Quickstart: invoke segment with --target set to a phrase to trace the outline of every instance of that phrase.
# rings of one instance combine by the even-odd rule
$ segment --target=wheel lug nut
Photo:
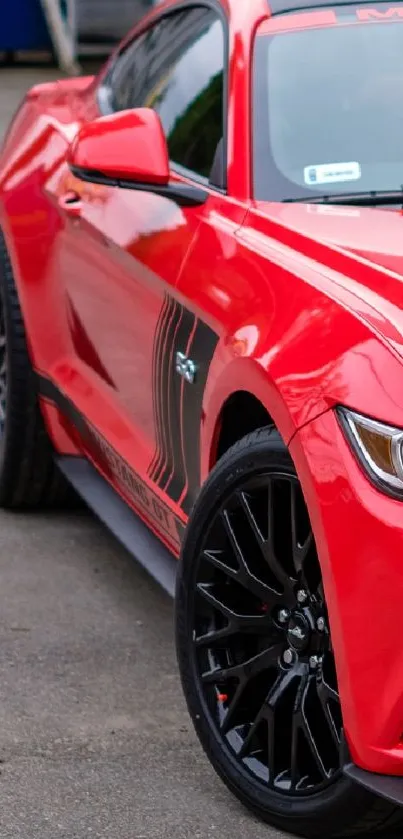
[[[323,632],[325,629],[325,621],[323,617],[319,617],[317,621],[317,628],[319,632]]]
[[[290,665],[293,663],[294,659],[294,654],[291,648],[284,650],[283,656],[283,660],[285,664]]]
[[[288,622],[290,615],[289,611],[287,609],[283,608],[281,610],[280,608],[278,615],[278,619],[279,623],[284,624]]]
[[[309,664],[312,670],[316,670],[319,664],[320,659],[319,658],[317,655],[312,655],[309,660]]]
[[[297,601],[301,604],[305,603],[308,598],[308,595],[306,591],[302,589],[297,592]]]

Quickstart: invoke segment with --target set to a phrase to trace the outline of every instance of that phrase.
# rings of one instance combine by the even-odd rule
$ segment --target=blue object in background
[[[40,0],[2,0],[0,12],[0,51],[49,50],[51,46],[51,40],[44,17]]]

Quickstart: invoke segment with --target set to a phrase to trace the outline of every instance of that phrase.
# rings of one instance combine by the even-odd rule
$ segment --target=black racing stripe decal
[[[170,296],[166,295],[157,326],[157,334],[154,345],[153,372],[153,392],[156,444],[156,451],[149,470],[150,477],[169,498],[180,505],[184,512],[189,512],[200,488],[200,432],[203,397],[209,368],[218,340],[218,335],[208,326]],[[179,351],[195,363],[197,371],[195,381],[189,384],[176,370],[176,355]]]
[[[182,401],[182,414],[180,420],[183,431],[185,463],[185,467],[187,478],[187,490],[179,500],[182,510],[189,515],[201,486],[200,465],[200,435],[203,399],[210,364],[220,337],[206,324],[199,319],[189,353],[189,356],[196,365],[197,371],[194,383],[184,382],[184,397]]]
[[[166,324],[170,301],[167,294],[161,308],[154,337],[153,352],[152,384],[153,392],[154,427],[156,436],[156,444],[155,453],[147,474],[153,477],[155,469],[159,459],[162,448],[162,439],[160,417],[161,412],[159,379],[160,373],[160,349],[164,334],[164,328]]]
[[[173,299],[170,300],[170,315],[166,331],[166,338],[162,347],[160,391],[161,405],[161,428],[163,444],[161,454],[153,476],[154,481],[159,485],[165,473],[164,471],[169,463],[170,453],[169,449],[170,441],[169,437],[170,417],[169,411],[170,405],[169,395],[173,377],[174,365],[174,339],[176,329],[181,312],[181,306]]]
[[[175,363],[176,349],[178,345],[178,335],[183,317],[184,313],[184,308],[177,303],[172,327],[173,337],[172,346],[169,352],[169,362],[167,374],[167,381],[168,385],[166,395],[168,423],[168,443],[165,460],[161,474],[158,481],[159,487],[165,491],[168,483],[173,472],[177,472],[179,468],[178,457],[180,453],[180,445],[178,445],[178,428],[179,416],[177,408],[177,392],[175,386]]]
[[[164,358],[166,355],[166,349],[168,341],[169,329],[175,306],[174,301],[167,294],[163,306],[163,312],[160,338],[157,345],[156,350],[155,369],[156,373],[155,382],[155,398],[157,409],[156,442],[157,440],[156,453],[152,465],[149,471],[150,477],[155,481],[165,457],[166,447],[166,430],[164,426],[164,408],[163,385]]]
[[[169,409],[171,428],[171,436],[170,440],[172,453],[171,468],[167,470],[160,485],[167,493],[171,499],[177,501],[185,489],[186,477],[184,457],[182,442],[182,430],[180,412],[182,379],[176,371],[176,353],[186,351],[195,322],[195,315],[181,306],[181,319],[175,336],[172,379],[169,391]]]
[[[188,483],[185,460],[184,431],[182,420],[185,383],[184,377],[177,375],[174,383],[174,387],[177,391],[178,399],[178,436],[180,439],[180,452],[181,472],[174,476],[168,488],[169,495],[175,502],[179,502],[180,498],[184,495]],[[187,310],[189,321],[189,330],[186,336],[186,340],[180,348],[180,350],[188,359],[191,343],[193,339],[197,324],[196,316],[192,314]]]

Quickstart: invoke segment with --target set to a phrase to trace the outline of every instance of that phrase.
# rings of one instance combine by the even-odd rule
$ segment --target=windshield
[[[403,181],[403,3],[395,6],[351,6],[272,18],[256,38],[254,111],[255,153],[255,197],[267,200],[287,200],[324,195],[370,191],[402,190]]]

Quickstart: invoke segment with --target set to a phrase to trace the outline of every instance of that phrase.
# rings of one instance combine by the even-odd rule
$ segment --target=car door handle
[[[62,195],[59,199],[59,205],[62,210],[71,217],[77,218],[81,215],[82,207],[82,201],[81,196],[77,193],[73,191],[69,191],[69,192]]]

